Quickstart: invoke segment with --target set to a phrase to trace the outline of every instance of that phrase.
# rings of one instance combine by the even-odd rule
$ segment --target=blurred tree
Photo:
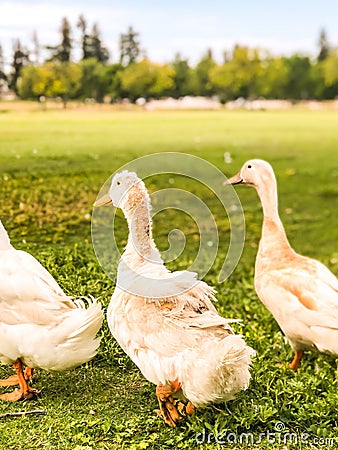
[[[35,31],[34,31],[32,36],[33,46],[33,52],[32,50],[33,60],[34,64],[39,65],[40,61],[40,45],[37,32]]]
[[[122,95],[129,98],[130,100],[135,101],[137,98],[142,97],[147,98],[150,86],[155,83],[155,77],[153,72],[151,69],[149,60],[143,60],[137,63],[129,64],[124,70],[122,74],[120,72],[121,79],[121,83]]]
[[[223,63],[225,63],[229,62],[232,58],[232,52],[227,49],[225,49],[225,51],[224,49],[222,53],[223,59]]]
[[[140,55],[141,51],[140,47],[140,43],[138,40],[139,33],[135,32],[130,25],[126,34],[121,34],[120,37],[119,47],[120,51],[120,62],[123,66],[127,66],[130,64],[135,63]]]
[[[174,71],[169,65],[159,65],[153,63],[147,59],[145,59],[137,63],[132,64],[125,68],[122,74],[120,72],[122,93],[134,102],[139,96],[147,99],[151,97],[159,97],[167,95],[167,94],[174,85],[173,76],[174,78]]]
[[[324,81],[326,89],[326,98],[334,98],[338,96],[338,51],[334,51],[332,50],[329,54],[327,58],[323,62],[323,69]]]
[[[27,66],[22,72],[22,78],[20,83],[19,92],[22,98],[38,98],[41,96],[51,97],[53,98],[61,96],[65,109],[67,105],[68,99],[77,97],[80,91],[82,74],[80,66],[74,63],[62,63],[58,61],[50,61],[39,67],[31,66]]]
[[[74,63],[60,63],[56,62],[51,65],[51,70],[53,78],[53,82],[47,91],[47,96],[55,97],[59,96],[63,99],[64,109],[67,105],[68,99],[76,98],[80,91],[82,74],[81,69],[79,65]]]
[[[3,50],[1,44],[0,47],[0,96],[2,92],[7,83],[7,77],[5,71],[5,64]]]
[[[195,94],[205,96],[211,96],[215,94],[215,89],[212,85],[210,81],[210,71],[217,65],[213,58],[212,50],[208,48],[207,52],[198,63],[195,69],[196,74],[197,78],[197,90]]]
[[[317,61],[320,62],[326,59],[328,56],[330,48],[328,41],[327,36],[325,29],[323,29],[320,31],[319,40],[318,38],[319,52],[317,57]]]
[[[262,71],[262,67],[259,55],[258,49],[253,48],[249,48],[245,46],[235,45],[231,59],[224,62],[224,64],[220,66],[216,66],[210,70],[210,81],[212,85],[216,90],[221,100],[224,101],[240,97],[244,97],[245,98],[257,96],[257,82]]]
[[[170,91],[174,85],[174,79],[175,73],[172,67],[166,64],[164,65],[154,64],[153,62],[152,69],[155,74],[155,79],[153,85],[149,89],[149,96],[151,97],[160,98],[168,95]]]
[[[328,89],[325,84],[323,62],[311,64],[309,79],[310,77],[310,96],[315,99],[320,100],[327,98],[328,93]]]
[[[14,42],[13,49],[12,71],[9,78],[9,86],[17,95],[18,91],[18,82],[21,72],[22,68],[29,63],[29,55],[27,50],[22,47],[20,40],[17,40]]]
[[[119,62],[114,64],[108,65],[106,67],[106,76],[108,81],[107,92],[106,92],[111,98],[112,102],[123,97],[122,85],[121,81],[123,76],[124,67]]]
[[[288,74],[288,69],[285,62],[285,58],[269,56],[262,61],[262,70],[257,78],[256,87],[256,96],[260,96],[271,99],[281,99],[285,98],[286,93],[286,89]]]
[[[77,25],[80,29],[82,34],[81,39],[82,56],[82,60],[93,58],[102,63],[106,63],[109,58],[109,53],[106,47],[102,43],[98,26],[95,22],[93,26],[91,34],[87,34],[87,23],[85,17],[80,14]]]
[[[170,66],[155,64],[145,57],[140,60],[144,53],[140,48],[138,34],[129,26],[127,33],[120,35],[120,63],[108,65],[108,51],[102,43],[98,26],[95,22],[89,33],[86,19],[81,14],[77,24],[81,31],[82,62],[77,64],[69,64],[72,50],[71,28],[67,18],[62,18],[61,35],[61,44],[49,48],[52,52],[51,60],[55,65],[44,64],[39,71],[30,66],[25,68],[29,63],[28,53],[21,45],[20,41],[16,41],[13,50],[13,60],[11,72],[7,77],[9,86],[25,98],[35,98],[41,95],[62,97],[66,103],[68,98],[83,98],[90,97],[101,103],[107,94],[116,99],[128,96],[132,101],[141,96],[147,98],[171,95],[176,98],[188,95],[212,95],[216,93],[222,101],[243,97],[288,98],[296,100],[312,98],[320,99],[335,98],[338,94],[338,52],[329,46],[325,30],[321,31],[319,42],[319,52],[316,63],[306,56],[294,54],[289,57],[276,57],[259,49],[236,45],[231,52],[224,52],[224,61],[219,66],[213,58],[210,48],[193,69],[187,60],[177,53]],[[40,47],[36,32],[34,32],[32,58],[34,64],[38,67],[40,60]],[[6,76],[0,49],[0,87],[5,85]],[[26,75],[21,80],[21,72]],[[69,77],[68,83],[65,76]]]
[[[78,19],[77,26],[80,29],[81,33],[81,40],[82,56],[82,60],[86,59],[90,57],[88,53],[87,52],[88,40],[87,27],[87,23],[85,17],[81,14]]]
[[[82,98],[93,98],[99,103],[103,102],[104,97],[108,91],[109,83],[110,82],[106,68],[103,64],[98,62],[95,58],[88,58],[79,63],[82,71],[81,85],[80,94]]]
[[[171,64],[175,72],[174,77],[174,86],[170,94],[175,98],[177,98],[189,95],[194,95],[197,91],[199,86],[196,72],[189,66],[187,59],[183,59],[179,53],[177,53],[174,60]]]
[[[106,47],[104,47],[101,40],[100,33],[98,26],[96,23],[94,23],[91,34],[89,37],[88,54],[89,52],[90,57],[94,58],[99,62],[103,63],[104,64],[108,61],[109,57],[109,53]]]
[[[45,95],[47,90],[48,84],[52,84],[52,78],[45,65],[37,67],[38,66],[29,65],[25,66],[22,70],[21,79],[18,89],[19,96],[23,99],[39,99],[40,96]]]
[[[62,20],[60,29],[61,35],[61,41],[59,45],[55,46],[47,46],[47,49],[52,52],[51,58],[50,56],[49,61],[70,62],[71,58],[72,44],[71,31],[71,27],[68,20],[65,16]]]
[[[217,94],[221,102],[224,102],[232,99],[236,97],[232,87],[233,81],[233,76],[230,70],[229,63],[226,63],[222,65],[218,65],[211,69],[209,74],[210,80],[211,85]]]
[[[312,83],[313,81],[311,77],[311,63],[309,57],[295,54],[288,58],[285,58],[284,60],[288,73],[287,78],[287,82],[285,88],[284,98],[294,99],[295,100],[306,99],[311,98],[312,88],[313,87]]]

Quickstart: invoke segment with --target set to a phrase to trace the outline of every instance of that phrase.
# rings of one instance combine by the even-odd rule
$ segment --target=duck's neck
[[[265,219],[278,223],[282,226],[279,216],[278,211],[278,203],[277,186],[275,178],[274,178],[269,181],[268,187],[264,184],[257,186],[257,192],[260,198],[263,210],[264,218]]]
[[[262,230],[262,234],[259,246],[259,253],[261,257],[267,257],[271,259],[276,258],[280,258],[288,255],[293,252],[288,241],[284,228],[278,213],[278,206],[277,185],[276,180],[273,176],[268,185],[258,186],[257,191],[261,201],[264,215]]]
[[[149,199],[146,197],[139,202],[138,204],[128,205],[124,208],[124,213],[128,223],[129,231],[128,240],[124,255],[124,258],[128,258],[128,264],[135,262],[137,264],[144,260],[151,261],[154,259],[154,253],[159,254],[152,237],[152,223],[150,213]]]

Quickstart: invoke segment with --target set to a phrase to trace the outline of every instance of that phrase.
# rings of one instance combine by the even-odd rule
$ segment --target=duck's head
[[[129,202],[130,206],[139,204],[141,200],[145,198],[147,192],[143,181],[137,176],[135,172],[130,172],[126,170],[114,175],[108,193],[99,198],[95,203],[94,206],[107,206],[112,204],[116,207],[124,208]]]
[[[272,168],[270,164],[263,160],[257,159],[253,159],[247,161],[242,167],[239,173],[225,181],[224,185],[246,184],[253,187],[257,189],[264,185],[268,185],[271,180],[274,180],[274,173]]]

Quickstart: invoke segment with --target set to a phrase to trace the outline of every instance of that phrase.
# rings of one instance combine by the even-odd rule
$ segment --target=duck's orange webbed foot
[[[5,379],[0,379],[0,386],[12,386],[19,385],[19,379],[18,375],[13,375]],[[33,376],[34,369],[29,367],[26,367],[24,371],[24,377],[26,381],[31,381]]]
[[[289,365],[288,367],[291,369],[296,371],[298,368],[304,352],[301,350],[297,350],[295,353],[294,357],[292,361]]]
[[[156,411],[159,416],[164,420],[164,422],[173,428],[176,427],[177,423],[183,419],[182,415],[175,406],[175,402],[171,395],[181,390],[180,383],[176,380],[165,385],[158,385],[156,388],[156,393],[158,400],[160,409]]]
[[[6,380],[0,380],[4,383],[0,386],[10,386],[14,385],[19,384],[19,389],[15,389],[13,392],[0,395],[0,400],[8,401],[13,402],[17,401],[21,399],[32,399],[41,392],[32,388],[28,385],[27,380],[31,380],[33,373],[33,368],[26,368],[25,372],[23,372],[22,367],[22,363],[19,358],[13,365],[14,370],[16,371],[16,375],[14,375]]]
[[[11,402],[15,402],[18,401],[23,398],[22,392],[18,389],[16,389],[12,392],[3,394],[0,395],[0,400]]]
[[[13,375],[5,379],[0,379],[0,386],[14,386],[19,384],[19,380],[17,375]]]

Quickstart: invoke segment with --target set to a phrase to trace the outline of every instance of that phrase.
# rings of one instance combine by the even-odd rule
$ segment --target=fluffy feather
[[[10,245],[8,236],[1,223],[0,231],[0,360],[6,363],[12,363],[20,358],[23,363],[33,368],[37,367],[53,371],[65,370],[86,362],[94,356],[99,345],[100,339],[95,337],[102,323],[103,315],[100,304],[94,299],[86,299],[87,308],[84,301],[77,301],[73,302],[71,297],[66,296],[58,284],[45,268],[31,255],[23,251],[16,250]]]

